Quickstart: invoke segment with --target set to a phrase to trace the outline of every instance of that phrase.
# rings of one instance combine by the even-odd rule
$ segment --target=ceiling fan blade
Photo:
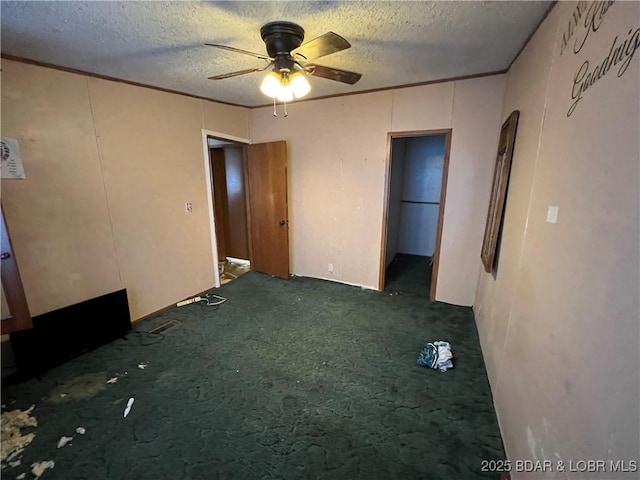
[[[265,68],[250,68],[252,69],[247,69],[239,71],[232,72],[215,76],[209,77],[207,78],[210,80],[220,80],[233,77],[242,75],[255,72],[259,72],[265,70]],[[269,66],[268,64],[267,67]]]
[[[350,43],[342,37],[332,32],[328,32],[320,36],[303,44],[297,48],[291,51],[291,56],[300,55],[306,60],[310,60],[318,58],[340,51],[347,49],[351,47]]]
[[[311,75],[352,85],[358,82],[362,76],[362,74],[324,66],[311,64],[313,65],[306,65],[305,68]]]
[[[230,51],[247,55],[260,59],[271,61],[272,59],[265,55],[252,52],[236,48],[223,45],[205,43],[206,46],[209,46]]]

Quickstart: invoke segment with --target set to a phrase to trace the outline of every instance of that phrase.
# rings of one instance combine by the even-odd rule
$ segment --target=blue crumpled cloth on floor
[[[453,357],[450,345],[448,342],[440,341],[436,341],[427,344],[421,352],[418,358],[417,363],[421,366],[440,370],[442,373],[448,369],[453,367],[452,359]]]

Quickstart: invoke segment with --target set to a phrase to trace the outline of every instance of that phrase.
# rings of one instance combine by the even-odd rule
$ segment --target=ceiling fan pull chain
[[[283,102],[284,106],[284,117],[287,117],[288,116],[287,109],[286,110],[287,106],[287,102],[285,102],[287,101]]]
[[[277,117],[276,103],[276,99],[274,96],[273,101],[273,108],[274,106],[273,115],[275,117]]]

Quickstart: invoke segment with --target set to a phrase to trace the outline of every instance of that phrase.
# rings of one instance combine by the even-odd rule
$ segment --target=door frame
[[[223,141],[228,141],[243,145],[251,144],[250,139],[244,138],[204,129],[202,129],[202,137],[204,166],[207,196],[207,204],[210,230],[214,277],[213,278],[215,287],[220,288],[220,277],[218,269],[218,263],[219,261],[217,243],[215,218],[213,202],[213,195],[214,189],[212,179],[209,150],[208,139],[210,138]]]
[[[387,235],[388,231],[388,218],[390,190],[390,182],[392,162],[392,149],[393,139],[398,138],[417,137],[440,136],[445,136],[445,148],[441,184],[440,203],[439,207],[435,250],[434,250],[430,292],[430,299],[435,302],[441,245],[441,239],[442,235],[450,154],[452,129],[442,129],[411,131],[391,132],[387,133],[387,153],[385,167],[384,194],[382,218],[382,230],[378,288],[380,290],[384,290],[385,284]]]
[[[8,307],[10,316],[0,320],[0,330],[2,335],[9,334],[19,331],[33,328],[32,318],[29,309],[22,281],[11,240],[3,208],[0,201],[1,241],[2,259],[1,276],[3,293]]]

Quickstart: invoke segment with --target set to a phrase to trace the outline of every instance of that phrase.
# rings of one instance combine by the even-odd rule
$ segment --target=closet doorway
[[[451,135],[451,129],[430,131],[389,133],[388,138],[388,153],[382,241],[379,285],[381,290],[418,295],[435,300],[445,198]]]

